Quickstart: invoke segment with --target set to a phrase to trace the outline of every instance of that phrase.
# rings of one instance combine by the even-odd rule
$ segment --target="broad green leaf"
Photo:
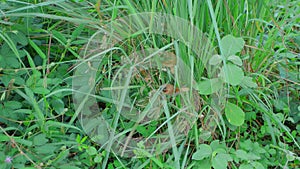
[[[241,83],[241,85],[251,88],[257,88],[257,84],[254,82],[253,82],[251,77],[245,76],[244,77],[244,78]]]
[[[14,54],[14,52],[10,49],[9,45],[6,44],[8,43],[5,43],[0,46],[0,68],[18,68],[20,67],[20,63],[18,59],[19,55],[21,58],[20,54],[21,50],[16,50],[18,53],[18,55]]]
[[[25,51],[27,50],[21,49],[18,50],[20,58],[22,58],[26,56],[26,52]],[[24,72],[25,72],[25,71],[24,70]]]
[[[220,74],[224,79],[225,81],[226,82],[234,86],[239,85],[242,81],[244,78],[244,74],[243,70],[239,67],[233,64],[229,63],[228,65],[227,63],[227,70],[225,70],[225,66],[223,66]]]
[[[210,157],[212,153],[212,150],[210,146],[206,144],[202,144],[198,147],[200,148],[193,154],[192,159],[195,160],[201,160],[205,158]]]
[[[209,137],[210,139],[212,135],[211,131],[204,130],[202,131],[201,132],[199,136],[199,140],[200,139],[204,141],[208,141]]]
[[[248,150],[246,151],[251,151],[252,150],[254,146],[252,141],[248,139],[244,141],[241,141],[240,145],[241,149]]]
[[[239,168],[240,169],[253,169],[252,165],[248,164],[241,164]]]
[[[14,76],[10,75],[3,74],[3,76],[1,73],[0,78],[0,80],[2,84],[6,87],[7,87],[12,83],[12,79],[14,79]]]
[[[220,153],[226,153],[226,149],[223,147],[219,147],[215,149],[214,148],[213,155]]]
[[[66,160],[66,159],[69,155],[70,154],[70,150],[68,149],[61,151],[56,157],[54,163],[57,164],[58,164],[63,161]]]
[[[25,46],[28,44],[28,39],[27,38],[22,32],[18,31],[15,33],[15,34],[17,38],[16,41],[22,45]]]
[[[265,154],[266,152],[266,151],[258,142],[254,142],[253,145],[252,150],[254,151],[251,151],[255,154]]]
[[[229,56],[227,60],[238,66],[242,66],[243,63],[242,62],[241,58],[235,55],[230,55],[232,56]]]
[[[56,113],[61,114],[64,110],[64,102],[60,99],[52,99],[50,103],[53,108],[54,109]]]
[[[56,152],[57,146],[51,145],[48,144],[50,143],[46,144],[45,144],[41,146],[37,146],[33,149],[39,154],[53,154],[54,152],[55,150]]]
[[[251,152],[250,152],[246,155],[248,156],[248,160],[258,160],[262,158],[258,156],[260,154],[256,155],[255,153]]]
[[[101,163],[103,158],[101,155],[102,154],[97,154],[95,158],[94,157],[94,162],[97,163]]]
[[[284,52],[286,53],[281,53],[280,52],[279,57],[284,58],[289,58],[290,59],[298,57],[296,56],[298,55],[290,52]]]
[[[226,150],[226,144],[224,143],[220,143],[220,141],[219,140],[215,140],[210,143],[210,147],[211,147],[213,151],[218,152],[223,152],[219,149],[224,149],[222,150],[226,152],[225,148]]]
[[[220,153],[216,155],[212,160],[212,165],[214,168],[215,169],[227,169],[228,161],[232,161],[232,159],[230,155],[228,154]]]
[[[157,126],[156,127],[157,123],[156,121],[152,121],[151,123],[146,126],[138,126],[136,130],[145,137],[147,137],[151,135],[153,131],[154,132],[156,130]],[[129,127],[132,125],[127,125],[127,127]]]
[[[18,38],[16,34],[17,34],[17,31],[14,30],[14,31],[7,32],[7,37],[9,38],[6,38],[10,40],[10,41],[6,43],[14,44],[12,45],[17,46],[17,44]]]
[[[90,155],[94,155],[97,154],[97,151],[95,147],[91,146],[87,149],[87,153]]]
[[[47,89],[42,87],[37,87],[31,90],[33,91],[33,92],[37,94],[49,94],[50,92],[51,91]]]
[[[10,56],[14,56],[13,52],[8,43],[4,43],[4,45],[3,43],[0,49],[2,50],[0,50],[0,54],[4,57],[5,55],[5,57]],[[12,55],[7,55],[10,54]]]
[[[1,68],[5,68],[6,66],[6,62],[3,61],[5,60],[4,56],[1,55],[1,52],[0,55],[0,66]]]
[[[36,136],[33,138],[33,144],[36,145],[43,145],[47,143],[48,141],[48,139],[47,139],[45,134],[40,134]]]
[[[36,84],[40,78],[41,77],[41,73],[38,71],[34,72],[33,73],[28,79],[27,78],[26,85],[29,87],[34,86],[35,88]]]
[[[274,149],[269,149],[268,152],[269,154],[274,155],[276,154],[276,150]],[[299,128],[298,131],[300,131]]]
[[[70,166],[70,164],[65,164],[67,165],[59,166],[59,169],[81,169],[81,168],[74,166]]]
[[[207,79],[203,81],[200,81],[197,86],[197,90],[198,90],[200,94],[207,95],[214,93],[221,89],[223,84],[221,80],[222,79],[216,78],[212,79]]]
[[[28,44],[28,40],[26,36],[20,31],[19,30],[16,30],[12,31],[7,33],[7,34],[11,39],[14,44],[17,45],[16,43],[18,43],[22,45],[22,46],[26,46]]]
[[[206,159],[202,160],[196,161],[196,165],[192,168],[199,169],[211,169],[211,166],[210,159]]]
[[[29,147],[32,146],[33,142],[32,144],[32,141],[27,140],[17,137],[13,137],[14,140],[18,143]],[[0,136],[0,141],[8,141],[11,139],[9,137],[5,136],[1,137]]]
[[[50,85],[50,84],[55,85],[60,84],[62,81],[62,79],[58,78],[47,78],[47,84]]]
[[[245,42],[242,38],[237,38],[231,35],[226,35],[228,36],[223,37],[221,41],[221,49],[222,53],[226,58],[232,55],[234,55],[242,50],[244,46]]]
[[[212,65],[217,65],[221,63],[222,61],[222,59],[220,55],[213,55],[209,60],[209,64]]]
[[[26,87],[25,86],[25,91],[26,95],[22,96],[31,104],[35,104],[32,102],[36,101],[34,99],[34,94],[30,88]]]
[[[234,104],[233,104],[229,102],[228,101],[225,107],[225,114],[227,119],[229,123],[236,126],[240,126],[244,123],[245,115],[245,114],[242,109]]]
[[[248,160],[248,155],[246,151],[242,150],[237,150],[235,153],[238,158],[244,160]]]
[[[272,101],[274,102],[273,105],[274,105],[276,109],[281,110],[283,110],[288,106],[286,102],[285,104],[285,101],[280,99],[279,97],[277,101],[277,99]],[[280,118],[277,120],[283,120],[285,118],[283,114],[282,113],[278,113],[276,114],[277,118]]]
[[[20,64],[17,58],[13,57],[7,57],[4,59],[7,65],[11,68],[18,68]]]
[[[4,103],[5,108],[9,108],[13,110],[19,109],[23,106],[22,105],[20,102],[14,101],[8,101]]]
[[[260,162],[254,161],[256,162],[251,162],[251,165],[256,169],[264,169],[265,168]]]

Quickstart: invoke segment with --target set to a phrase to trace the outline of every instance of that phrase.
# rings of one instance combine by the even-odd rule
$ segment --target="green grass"
[[[9,0],[0,2],[0,162],[0,168],[171,168],[300,168],[300,124],[300,56],[300,24],[300,1],[256,1],[244,0],[240,1],[182,0],[169,1],[165,0],[143,1],[132,0],[50,1],[22,1]],[[170,89],[176,94],[168,94],[165,88],[167,83],[176,87],[180,92]],[[154,15],[155,12],[169,14],[162,18],[158,19],[160,15]],[[140,12],[153,12],[141,17]],[[156,21],[163,21],[164,25],[156,25]],[[165,28],[162,32],[160,26]]]

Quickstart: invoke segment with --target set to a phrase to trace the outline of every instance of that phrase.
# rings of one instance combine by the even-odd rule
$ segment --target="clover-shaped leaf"
[[[237,38],[231,35],[226,35],[228,36],[223,37],[221,41],[221,50],[223,55],[227,58],[232,55],[234,55],[242,50],[244,46],[245,42],[242,38]]]

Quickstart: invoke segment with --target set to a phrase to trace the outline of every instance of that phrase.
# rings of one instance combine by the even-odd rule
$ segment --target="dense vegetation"
[[[210,168],[218,169],[233,168],[245,169],[252,168],[300,168],[300,1],[295,0],[275,1],[265,0],[261,1],[249,0],[234,1],[218,0],[155,0],[151,1],[125,0],[73,0],[33,1],[1,0],[0,6],[0,168],[58,168],[62,169],[101,168]]]

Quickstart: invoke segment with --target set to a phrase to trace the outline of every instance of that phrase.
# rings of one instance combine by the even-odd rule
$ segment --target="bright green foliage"
[[[59,0],[43,1],[28,1],[2,0],[0,4],[0,168],[32,169],[37,168],[61,169],[118,168],[134,169],[150,168],[157,169],[162,168],[227,169],[299,168],[300,118],[300,33],[300,4],[299,0],[281,1],[253,1],[169,0],[140,1],[136,0],[81,0],[63,1]],[[205,35],[210,40],[191,43],[186,43],[165,35],[146,33],[141,29],[136,32],[122,32],[128,36],[123,41],[110,46],[110,36],[115,32],[106,32],[113,21],[128,15],[143,12],[159,12],[177,16],[184,19]],[[196,79],[182,86],[177,84],[181,77],[162,67],[137,74],[128,85],[130,98],[125,98],[123,103],[131,103],[123,111],[119,111],[112,96],[116,86],[111,85],[119,79],[115,76],[122,67],[121,62],[125,60],[142,68],[151,63],[144,61],[140,63],[130,57],[133,51],[141,51],[142,56],[149,48],[173,53],[176,59],[181,58],[189,69],[188,79]],[[88,105],[82,109],[88,114],[96,110],[103,119],[94,118],[89,124],[93,130],[87,131],[80,123],[84,119],[74,106],[72,82],[75,69],[79,67],[79,61],[87,62],[90,67],[97,69],[87,60],[90,48],[99,49],[104,47],[108,48],[96,74],[96,78],[76,82],[86,89],[91,82],[96,81],[95,92],[96,104]],[[135,141],[139,148],[132,152],[139,158],[126,158],[119,155],[122,150],[105,150],[103,145],[98,144],[95,140],[102,140],[113,132],[120,134],[109,139],[120,140],[125,136],[131,136],[127,144],[122,147],[130,147]],[[149,97],[155,95],[155,91],[164,90],[161,86],[167,84],[174,84],[175,94],[165,95],[157,95],[162,101],[149,106]],[[141,113],[148,109],[152,112],[144,117],[148,120],[137,122],[117,114],[132,110],[133,106],[139,107],[134,113]],[[168,140],[172,145],[154,157],[145,147],[153,144],[158,150],[164,148],[161,140]],[[202,45],[209,42],[215,52],[209,53],[207,48],[202,48],[197,51],[190,50],[192,46]],[[187,116],[192,116],[195,123],[189,125],[189,121],[179,120]],[[88,136],[88,132],[99,132],[105,134],[92,138]],[[193,96],[197,96],[193,104],[188,101]],[[183,136],[179,142],[175,142],[176,136]],[[100,31],[105,32],[105,36],[97,36]],[[159,138],[157,142],[152,141],[153,136]],[[95,43],[94,38],[102,43]],[[141,137],[149,140],[140,141]],[[139,21],[141,25],[147,22]],[[124,23],[120,28],[130,23]],[[177,118],[179,123],[173,123]],[[209,57],[202,58],[197,55]],[[110,130],[105,130],[108,125]]]
[[[225,114],[227,119],[231,124],[236,126],[240,126],[244,123],[245,115],[244,111],[239,107],[234,104],[233,104],[229,102],[227,102],[227,104],[225,106]]]

